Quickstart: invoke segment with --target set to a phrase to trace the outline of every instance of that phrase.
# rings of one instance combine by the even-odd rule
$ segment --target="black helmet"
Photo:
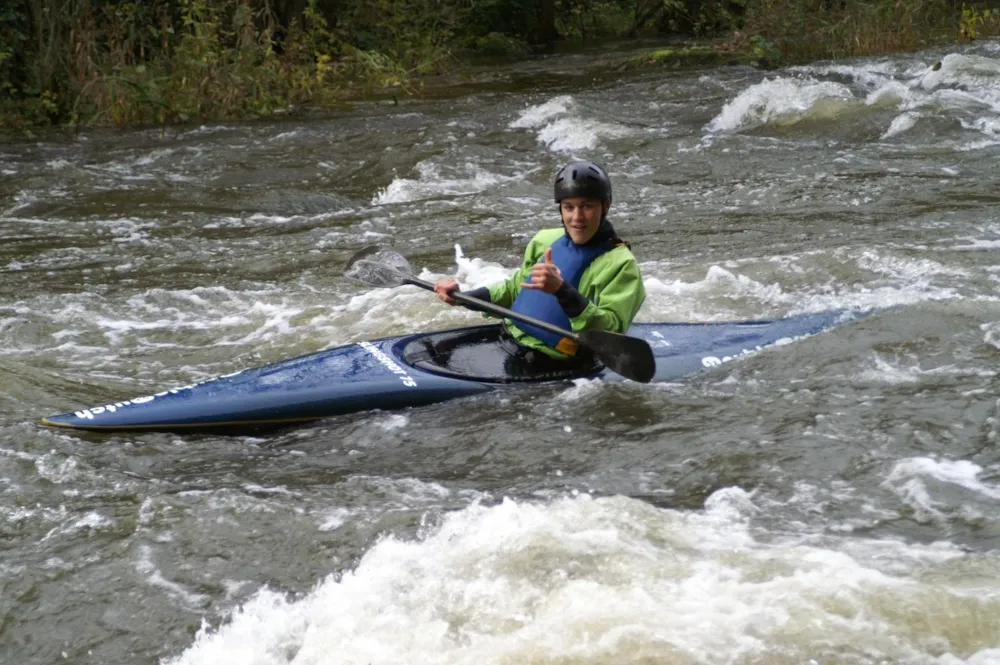
[[[612,200],[612,187],[609,177],[602,168],[589,161],[573,161],[563,167],[556,175],[554,187],[554,196],[557,203],[567,198],[580,197],[599,199],[610,204]]]

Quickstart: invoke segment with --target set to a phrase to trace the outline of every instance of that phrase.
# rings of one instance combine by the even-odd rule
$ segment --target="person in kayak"
[[[504,282],[468,291],[466,295],[511,308],[515,311],[575,332],[596,328],[625,334],[646,297],[639,268],[628,244],[619,237],[607,216],[612,203],[612,187],[607,172],[590,161],[573,161],[561,168],[555,178],[554,197],[560,211],[562,227],[540,230],[527,245],[522,266]],[[594,358],[572,340],[527,324],[505,319],[500,344],[530,372],[543,372],[592,367],[596,364]],[[450,305],[458,304],[451,294],[461,289],[454,277],[436,281],[435,290],[441,300]]]

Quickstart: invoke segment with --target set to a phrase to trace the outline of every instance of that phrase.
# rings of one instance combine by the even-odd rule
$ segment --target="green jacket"
[[[645,299],[645,290],[636,260],[627,246],[620,245],[596,258],[583,272],[578,287],[579,292],[590,301],[582,313],[570,319],[573,333],[589,329],[600,329],[625,334]],[[533,237],[526,249],[522,266],[505,281],[488,287],[492,302],[510,308],[534,265],[544,259],[545,250],[566,232],[563,228],[543,229]],[[508,330],[521,345],[541,351],[552,357],[563,359],[568,357],[518,328],[510,319],[505,319]]]

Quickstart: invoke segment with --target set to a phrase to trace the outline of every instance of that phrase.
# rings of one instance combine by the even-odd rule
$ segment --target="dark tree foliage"
[[[730,37],[719,45],[722,51],[750,47],[787,60],[869,54],[919,48],[946,38],[973,39],[1000,31],[998,0],[813,0],[0,0],[0,129],[26,122],[104,123],[167,122],[195,118],[265,115],[294,104],[329,101],[339,89],[357,85],[405,87],[412,77],[439,71],[463,53],[512,56],[561,40],[585,42],[596,38],[677,35],[705,38]]]

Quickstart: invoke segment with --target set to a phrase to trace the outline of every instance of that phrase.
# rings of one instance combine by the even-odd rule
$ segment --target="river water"
[[[0,144],[0,661],[5,663],[324,664],[749,664],[1000,663],[1000,377],[1000,43],[763,72],[743,67],[622,72],[576,53],[480,71],[471,84],[430,84],[423,98],[353,105],[331,116],[124,132],[87,132],[73,139]],[[614,221],[640,261],[648,294],[641,321],[717,321],[768,318],[835,308],[889,309],[857,322],[669,384],[582,382],[501,393],[400,412],[368,412],[258,437],[75,434],[39,426],[41,416],[127,398],[344,343],[478,322],[479,318],[412,287],[366,291],[342,276],[347,257],[370,243],[395,246],[428,280],[455,273],[467,288],[491,283],[518,265],[528,237],[558,220],[549,187],[556,168],[573,156],[606,164],[615,185]]]

